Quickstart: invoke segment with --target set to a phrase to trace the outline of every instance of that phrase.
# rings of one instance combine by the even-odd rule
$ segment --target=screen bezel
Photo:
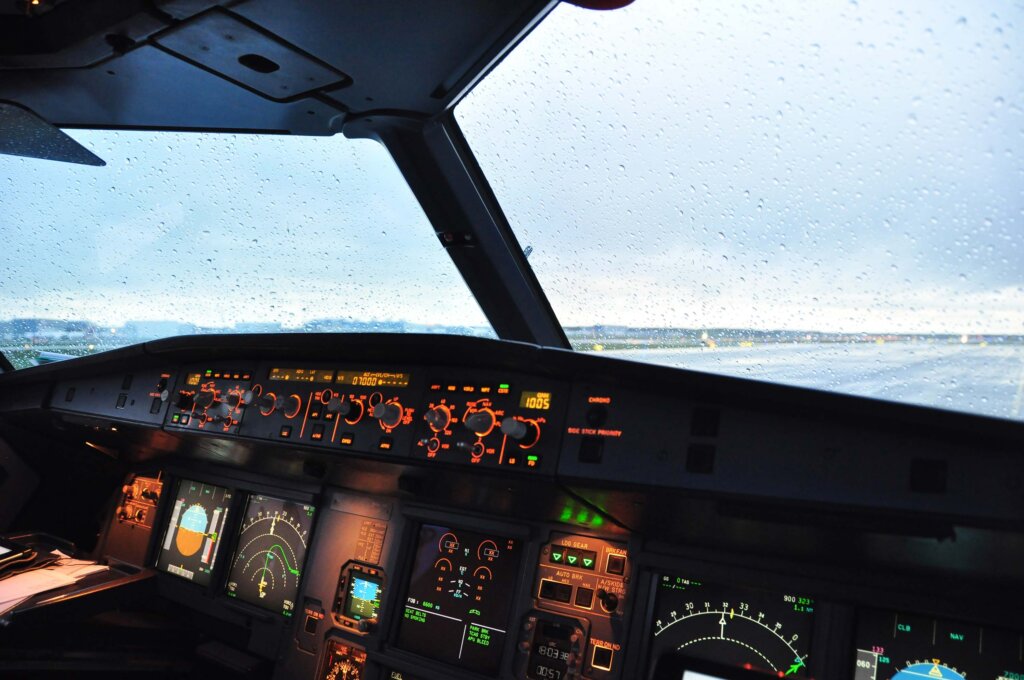
[[[388,641],[397,659],[434,669],[438,673],[450,672],[451,668],[459,668],[470,674],[474,671],[404,649],[398,643],[398,634],[403,610],[408,596],[409,584],[418,545],[420,528],[425,524],[441,525],[477,532],[493,532],[519,541],[521,546],[517,571],[517,579],[508,595],[511,599],[504,644],[501,649],[499,664],[506,664],[519,640],[510,627],[513,621],[519,621],[531,607],[521,601],[521,594],[530,590],[534,574],[532,568],[524,569],[523,564],[534,565],[539,557],[539,548],[531,542],[530,528],[520,524],[514,524],[470,514],[454,514],[440,511],[431,507],[408,505],[402,510],[405,524],[401,550],[397,562],[398,569],[391,579],[396,596],[391,595],[382,611],[388,622]],[[393,584],[401,584],[401,589],[395,588]]]
[[[233,526],[232,549],[228,560],[223,568],[223,575],[218,591],[230,605],[244,608],[263,615],[270,614],[286,621],[298,618],[296,613],[301,610],[300,601],[305,581],[306,566],[310,563],[310,554],[314,545],[315,531],[321,509],[314,499],[301,494],[290,495],[256,489],[245,489],[244,494],[244,501],[239,504],[238,518]],[[279,609],[274,609],[252,602],[237,595],[229,594],[228,588],[232,571],[242,539],[242,528],[248,513],[251,501],[256,495],[282,502],[311,506],[314,511],[309,531],[303,564],[296,586],[293,615],[289,616]]]
[[[361,570],[350,568],[346,577],[345,590],[345,597],[342,609],[341,616],[347,620],[355,622],[376,620],[380,618],[380,613],[383,608],[384,584],[384,578],[380,575],[373,575]],[[358,618],[353,613],[350,604],[353,599],[352,589],[356,579],[359,579],[376,584],[378,591],[378,604],[376,615],[372,617],[362,617]]]
[[[237,487],[223,483],[206,481],[190,476],[177,476],[174,481],[174,493],[167,501],[163,495],[160,500],[162,508],[159,516],[159,525],[154,522],[154,526],[163,525],[159,538],[153,545],[151,558],[149,562],[158,573],[173,577],[174,581],[190,584],[194,587],[210,590],[217,587],[220,575],[224,569],[221,553],[227,540],[232,538],[233,528],[233,515],[237,513],[239,493]],[[223,489],[232,496],[225,505],[228,515],[223,524],[224,530],[214,550],[214,564],[210,572],[209,583],[201,583],[170,572],[159,564],[163,550],[162,546],[170,530],[174,501],[177,497],[184,483],[202,484]]]

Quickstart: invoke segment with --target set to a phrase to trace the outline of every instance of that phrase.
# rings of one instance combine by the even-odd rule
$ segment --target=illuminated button
[[[578,565],[585,569],[591,570],[595,569],[596,559],[596,552],[592,551],[579,551],[580,563]]]
[[[567,551],[565,559],[567,565],[574,567],[580,566],[580,552],[571,549]]]
[[[172,423],[176,423],[175,424],[179,423],[180,418],[181,418],[180,414],[173,414],[172,417]]]
[[[558,546],[552,546],[552,547],[549,559],[551,563],[561,564],[565,562],[566,551],[564,547]]]
[[[279,433],[281,438],[290,438],[292,431],[292,427],[287,425],[282,426]]]
[[[574,604],[578,607],[586,609],[591,609],[593,605],[593,598],[594,592],[592,589],[581,586],[577,588]]]
[[[540,598],[556,601],[564,603],[569,603],[572,598],[572,587],[573,586],[545,579],[541,581],[541,586],[539,594]]]
[[[595,647],[593,651],[592,661],[591,663],[592,667],[599,670],[610,671],[612,667],[614,654],[614,650],[604,647]]]
[[[393,443],[392,438],[384,436],[380,438],[378,446],[379,450],[391,450]]]
[[[191,418],[190,414],[182,414],[180,420],[180,424],[182,425],[186,425],[189,423]]]
[[[606,570],[608,574],[622,575],[624,574],[626,561],[626,557],[623,555],[610,554],[608,557]]]
[[[314,441],[320,441],[323,439],[324,431],[324,426],[321,424],[317,424],[312,427],[311,434],[311,439]]]
[[[343,432],[340,437],[340,441],[341,445],[346,446],[351,446],[354,441],[354,434],[351,432]]]

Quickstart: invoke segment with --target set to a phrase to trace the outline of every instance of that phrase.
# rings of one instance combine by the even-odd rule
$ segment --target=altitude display
[[[519,544],[517,540],[434,525],[423,525],[420,530],[403,616],[399,627],[398,646],[409,651],[452,664],[489,676],[496,676],[500,664],[511,603],[519,566]]]
[[[861,613],[857,628],[857,648],[855,680],[1019,680],[1024,678],[1024,635],[1000,629],[982,627],[978,625],[899,613],[869,610]]]
[[[249,497],[227,586],[227,595],[260,607],[291,617],[294,609],[315,511],[314,506],[267,496],[254,494]]]
[[[769,672],[780,677],[808,678],[806,667],[813,621],[814,600],[806,597],[737,586],[722,586],[671,575],[660,575],[657,582],[651,659],[657,660],[662,654],[677,653],[688,657],[707,660],[725,665]]]
[[[373,371],[365,370],[339,370],[337,373],[336,384],[360,387],[408,387],[410,380],[410,375],[402,372]]]
[[[232,494],[227,488],[183,479],[179,483],[170,518],[162,539],[156,565],[158,569],[205,586],[210,584],[211,577],[227,518]]]

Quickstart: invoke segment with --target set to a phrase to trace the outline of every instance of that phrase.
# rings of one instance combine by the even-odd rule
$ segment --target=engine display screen
[[[315,512],[314,506],[268,496],[254,494],[249,497],[226,589],[228,596],[291,617],[294,610]]]
[[[723,586],[674,575],[663,574],[657,577],[651,658],[655,660],[664,655],[676,653],[733,667],[769,672],[780,677],[809,678],[806,667],[813,624],[815,600],[803,596],[738,586]]]
[[[210,585],[212,572],[218,553],[232,497],[231,491],[219,486],[183,479],[178,482],[177,491],[169,520],[162,537],[156,565],[158,569],[205,586]]]
[[[871,610],[861,612],[857,628],[856,643],[855,680],[987,680],[1016,680],[1024,678],[1024,637],[1022,633],[924,616]]]
[[[406,650],[492,677],[498,673],[519,566],[520,543],[514,539],[433,525],[423,525],[420,529],[404,610],[398,633],[398,646]]]

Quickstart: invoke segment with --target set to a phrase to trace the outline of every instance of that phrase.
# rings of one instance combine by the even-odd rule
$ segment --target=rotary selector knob
[[[179,392],[175,400],[175,406],[182,410],[191,410],[195,402],[194,395],[184,392]]]
[[[227,402],[231,407],[233,409],[241,409],[250,405],[255,401],[256,397],[255,393],[251,390],[247,390],[240,392],[233,392],[228,394]]]
[[[292,394],[283,399],[283,405],[279,405],[284,411],[285,417],[290,419],[296,417],[301,410],[302,404],[302,400],[300,396],[296,394]]]
[[[535,421],[529,420],[521,420],[511,417],[507,417],[502,420],[501,427],[501,432],[518,443],[521,446],[527,448],[533,446],[540,439],[540,430],[539,426]]]
[[[451,421],[451,414],[450,410],[447,406],[442,404],[434,407],[430,409],[424,414],[424,418],[433,432],[441,432],[448,428]]]
[[[463,420],[465,427],[479,436],[485,436],[490,433],[496,423],[496,418],[494,413],[489,409],[483,409],[466,414]]]
[[[212,405],[215,400],[215,392],[208,390],[200,390],[194,397],[194,402],[197,407],[204,409]]]
[[[273,392],[269,392],[262,395],[257,402],[258,407],[262,415],[267,416],[271,414],[275,409],[283,405],[283,398],[278,398]]]
[[[326,404],[326,409],[328,412],[337,414],[342,417],[348,416],[353,410],[353,406],[351,400],[343,400],[337,395],[335,395],[330,398]]]
[[[396,426],[401,422],[403,414],[403,408],[397,400],[385,403],[379,403],[374,406],[371,415],[379,421],[385,427],[392,428]]]
[[[227,402],[216,402],[216,404],[212,406],[207,410],[207,414],[210,420],[214,422],[218,422],[230,420],[232,408]]]

